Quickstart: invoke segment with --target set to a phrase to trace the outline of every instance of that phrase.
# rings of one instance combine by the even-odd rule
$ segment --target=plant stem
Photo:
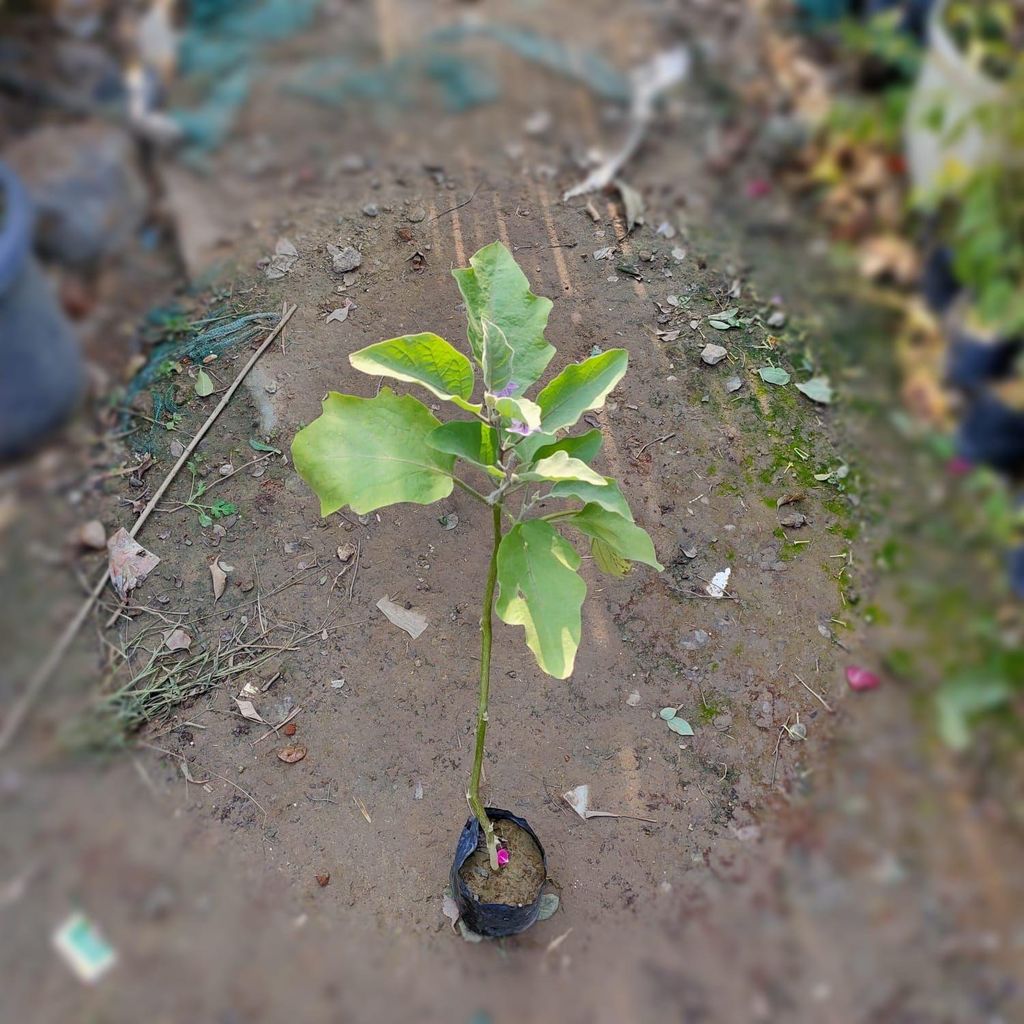
[[[502,534],[502,504],[493,505],[493,544],[484,596],[481,620],[481,649],[478,716],[474,759],[467,800],[484,833],[492,871],[498,871],[497,843],[493,825],[486,813],[480,797],[479,790],[488,720],[488,711],[493,619],[493,605],[497,576],[497,557]]]
[[[456,477],[452,476],[451,478],[455,484],[464,490],[479,501],[485,504],[489,504],[489,503],[486,497],[468,484]]]

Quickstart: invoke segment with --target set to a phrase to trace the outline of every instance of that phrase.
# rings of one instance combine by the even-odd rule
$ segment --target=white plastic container
[[[1006,92],[1003,85],[970,65],[945,28],[945,14],[949,0],[938,0],[932,8],[928,30],[928,51],[910,101],[905,129],[905,145],[909,174],[915,191],[926,194],[934,187],[945,167],[952,161],[971,169],[996,157],[996,147],[976,123],[965,123],[979,107],[1006,101]],[[936,130],[929,122],[936,111],[942,111],[942,127]],[[952,139],[948,137],[955,126],[962,126]]]

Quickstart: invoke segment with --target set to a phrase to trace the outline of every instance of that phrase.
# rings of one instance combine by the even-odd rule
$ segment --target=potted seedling
[[[542,846],[526,821],[504,810],[485,806],[480,791],[489,706],[493,611],[504,622],[524,628],[526,642],[542,671],[561,680],[571,675],[581,635],[581,608],[587,588],[579,573],[581,556],[562,530],[587,541],[596,566],[619,576],[635,561],[661,570],[648,534],[636,524],[618,484],[591,467],[603,440],[599,428],[567,436],[587,411],[599,409],[627,370],[627,351],[613,348],[565,368],[532,399],[524,396],[539,380],[555,353],[544,334],[552,302],[531,292],[528,280],[506,247],[496,242],[475,253],[468,268],[453,270],[466,307],[468,343],[474,362],[436,333],[419,333],[386,340],[350,354],[351,366],[368,374],[418,385],[449,405],[458,418],[442,423],[417,398],[382,387],[373,399],[329,392],[321,416],[299,431],[291,445],[296,470],[318,496],[324,518],[346,506],[361,515],[404,501],[425,505],[447,498],[457,486],[486,508],[491,525],[490,554],[483,591],[476,741],[467,797],[472,814],[460,836],[451,875],[452,891],[467,926],[479,934],[497,936],[520,932],[536,920],[547,867]],[[473,362],[481,373],[478,388]]]
[[[1019,57],[1024,39],[1024,9],[1013,0],[937,0],[931,11],[928,28],[927,52],[907,110],[906,147],[909,172],[915,189],[922,194],[932,191],[951,165],[969,170],[1013,154],[1003,149],[1003,142],[986,123],[985,109],[1011,113],[1018,100],[1007,85],[1019,68]]]

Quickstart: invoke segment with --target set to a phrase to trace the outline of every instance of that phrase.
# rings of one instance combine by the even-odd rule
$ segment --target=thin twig
[[[303,709],[300,707],[296,707],[283,719],[275,725],[272,725],[267,731],[252,742],[253,748],[264,739],[271,735],[276,733],[285,725],[295,717]]]
[[[454,212],[467,206],[473,201],[482,186],[483,182],[481,180],[477,185],[470,197],[465,201],[455,206],[440,212],[429,220],[436,221],[442,217]]]
[[[649,441],[636,451],[633,457],[635,462],[641,454],[654,444],[666,442],[676,436],[676,432],[673,432]]]
[[[208,770],[210,775],[226,783],[242,794],[260,810],[264,818],[264,828],[268,819],[268,812],[255,798],[250,792],[239,786],[231,780],[215,772]],[[140,745],[169,756],[178,759],[181,764],[187,765],[186,759],[180,754],[140,740]]]
[[[56,670],[105,587],[110,577],[109,565],[73,618],[43,661],[30,678],[23,692],[7,715],[0,733],[0,753],[6,748],[25,720],[34,702]],[[248,361],[167,475],[129,532],[130,537],[136,536],[177,474],[220,414],[255,363],[283,329],[298,307],[293,304]],[[119,615],[119,611],[107,624],[112,624]]]
[[[796,678],[806,690],[814,696],[825,708],[830,713],[834,713],[834,709],[830,706],[822,696],[808,685],[799,675],[795,675]]]

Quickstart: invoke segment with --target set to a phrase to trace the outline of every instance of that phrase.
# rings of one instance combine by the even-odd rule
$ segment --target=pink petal
[[[846,669],[846,677],[849,684],[852,689],[858,692],[871,690],[877,688],[881,682],[880,676],[868,670],[858,666],[848,666]]]
[[[748,181],[745,187],[745,192],[748,198],[754,199],[763,198],[771,192],[772,188],[771,182],[762,178],[757,178]]]
[[[504,849],[499,849],[497,852],[497,860],[499,867],[504,867],[509,863],[510,857],[508,850]]]
[[[961,456],[955,456],[947,462],[946,470],[949,475],[956,477],[963,476],[973,471],[974,465],[968,460]]]

